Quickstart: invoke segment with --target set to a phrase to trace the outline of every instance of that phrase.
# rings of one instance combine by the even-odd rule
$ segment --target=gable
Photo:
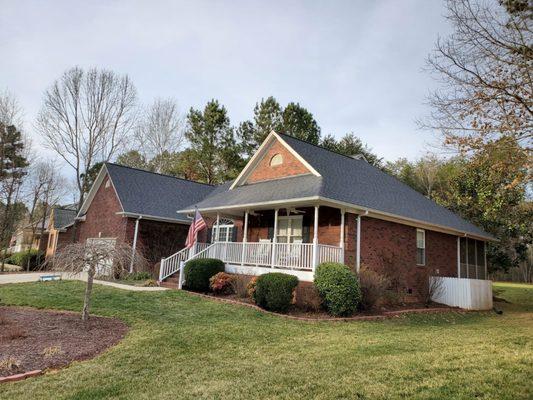
[[[299,160],[282,144],[276,139],[264,153],[250,173],[244,183],[253,183],[263,181],[311,173],[311,171]]]

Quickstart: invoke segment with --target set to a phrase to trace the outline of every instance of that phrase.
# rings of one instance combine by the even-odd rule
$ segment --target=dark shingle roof
[[[54,208],[54,214],[53,221],[55,229],[64,229],[73,224],[77,213],[75,209],[62,207]]]
[[[177,210],[181,209],[188,205],[199,201],[213,191],[213,186],[174,177],[110,163],[105,164],[125,213],[128,213],[180,221],[188,221],[186,215],[177,213]]]
[[[437,225],[488,238],[494,238],[476,226],[463,219],[454,213],[432,201],[402,182],[361,159],[356,159],[336,153],[286,135],[279,135],[322,176],[307,175],[262,182],[237,187],[229,191],[230,183],[216,190],[197,205],[200,209],[243,204],[249,204],[280,200],[317,196],[350,204],[360,207],[419,221],[433,225]]]

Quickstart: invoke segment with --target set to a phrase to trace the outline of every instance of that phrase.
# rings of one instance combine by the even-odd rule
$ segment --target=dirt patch
[[[83,360],[92,358],[118,342],[123,338],[129,328],[119,319],[92,316],[87,323],[81,321],[79,313],[73,313],[38,310],[20,307],[0,307],[0,376],[7,376],[28,371],[63,367],[75,360]]]

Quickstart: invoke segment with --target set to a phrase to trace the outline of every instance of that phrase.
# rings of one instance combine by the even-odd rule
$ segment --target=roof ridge
[[[291,139],[293,139],[320,149],[349,159],[352,160],[356,161],[360,161],[360,159],[338,152],[334,150],[328,149],[320,145],[312,143],[308,141],[283,133],[276,133],[282,136],[288,137]],[[371,165],[373,164],[370,164],[365,158],[365,162],[367,162],[367,164]]]
[[[188,182],[204,185],[212,187],[215,187],[216,185],[200,182],[183,178],[177,177],[172,175],[160,173],[143,169],[124,165],[119,164],[112,162],[105,162],[105,164],[116,166],[118,167],[130,169],[134,170],[148,173],[171,178]]]

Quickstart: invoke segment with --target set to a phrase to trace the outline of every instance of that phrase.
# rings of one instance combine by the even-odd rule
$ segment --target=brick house
[[[180,213],[192,213],[197,207],[210,225],[199,237],[200,243],[196,257],[209,256],[223,259],[229,272],[255,275],[277,270],[296,275],[303,281],[312,281],[315,266],[324,261],[343,262],[358,272],[363,264],[378,271],[401,273],[405,291],[416,295],[428,270],[436,276],[486,279],[485,242],[495,240],[492,236],[362,159],[345,156],[288,136],[271,132],[235,180],[217,187],[189,206],[179,209]],[[191,255],[183,251],[165,259],[161,271],[160,280],[173,275],[179,262],[190,259]]]
[[[108,242],[122,241],[128,243],[143,253],[152,266],[164,257],[183,248],[191,220],[184,214],[176,212],[187,205],[201,200],[213,190],[213,186],[110,163],[104,163],[77,216],[77,240],[81,242],[91,241]]]

